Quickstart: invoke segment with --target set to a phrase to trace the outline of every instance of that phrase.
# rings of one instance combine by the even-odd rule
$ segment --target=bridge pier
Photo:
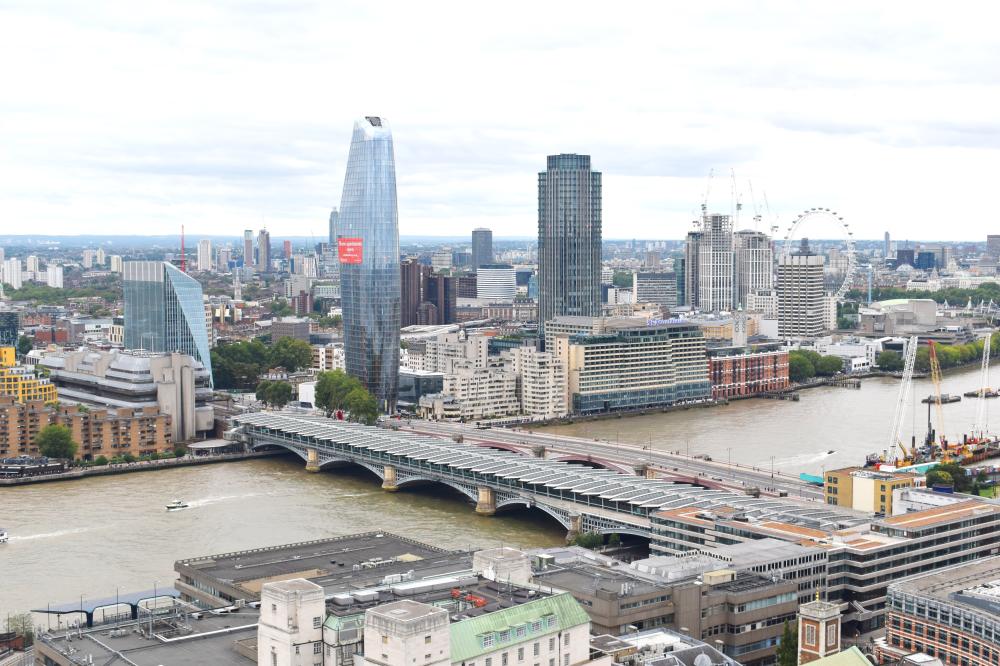
[[[306,471],[309,472],[316,473],[320,471],[320,466],[318,456],[318,451],[314,448],[309,447],[307,450]]]
[[[494,490],[489,487],[478,487],[478,499],[475,510],[477,514],[486,515],[493,515],[496,511],[496,498]]]
[[[582,516],[578,514],[569,516],[570,525],[568,529],[566,539],[567,543],[571,543],[576,537],[580,535],[582,528]]]
[[[396,468],[390,465],[384,465],[384,474],[383,478],[382,489],[390,492],[394,492],[398,490]]]

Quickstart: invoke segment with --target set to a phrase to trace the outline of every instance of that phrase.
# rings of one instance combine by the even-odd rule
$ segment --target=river
[[[183,558],[380,529],[451,548],[513,544],[529,547],[562,544],[566,532],[549,518],[530,512],[481,517],[460,497],[441,487],[391,493],[382,491],[374,476],[362,471],[309,474],[297,458],[273,458],[0,489],[0,523],[11,532],[10,543],[0,546],[0,622],[7,613],[85,598],[114,596],[116,587],[128,592],[173,584],[173,561]],[[867,453],[885,448],[891,415],[898,395],[899,381],[882,378],[865,380],[861,389],[821,388],[802,391],[800,402],[747,400],[720,407],[548,427],[545,432],[648,444],[658,448],[709,454],[716,460],[768,467],[773,455],[775,468],[795,474],[862,463]],[[960,403],[943,406],[946,433],[953,434],[969,429],[975,418],[977,399],[965,399]],[[904,420],[904,437],[914,430],[923,438],[927,409],[918,400],[931,392],[929,380],[918,380],[910,403],[917,403]],[[978,385],[978,368],[948,374],[943,390],[960,394]],[[167,514],[163,506],[177,496],[190,502],[191,508]],[[1000,422],[1000,400],[990,400],[993,415]]]
[[[790,473],[808,472],[819,475],[823,470],[863,464],[867,454],[884,450],[887,445],[891,420],[899,395],[900,381],[892,378],[871,378],[863,380],[861,389],[822,387],[800,391],[800,402],[755,399],[738,401],[723,406],[537,428],[541,432],[648,445],[656,449],[678,451],[683,454],[709,454],[714,460],[769,468],[773,459],[774,469]],[[921,442],[926,432],[927,406],[919,401],[934,391],[929,379],[914,380],[902,426],[903,440],[908,443],[913,432]],[[962,402],[943,405],[944,431],[953,441],[962,433],[970,431],[975,421],[978,399],[963,398]],[[979,367],[952,371],[943,378],[943,392],[960,395],[979,386]],[[986,403],[993,420],[992,433],[1000,430],[1000,399],[987,399]],[[936,423],[937,417],[933,408],[932,416]]]

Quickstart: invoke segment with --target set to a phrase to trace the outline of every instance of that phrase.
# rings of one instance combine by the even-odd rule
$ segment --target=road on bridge
[[[759,488],[763,494],[774,495],[785,492],[788,496],[823,502],[822,489],[776,470],[756,468],[721,461],[707,460],[637,445],[531,432],[519,429],[505,428],[480,429],[470,424],[413,420],[393,420],[387,422],[405,431],[439,437],[463,436],[464,441],[487,446],[493,444],[515,447],[526,452],[537,446],[546,447],[546,457],[574,456],[585,459],[590,456],[618,463],[627,469],[643,462],[653,468],[661,477],[693,479],[706,485],[740,491],[753,487]]]

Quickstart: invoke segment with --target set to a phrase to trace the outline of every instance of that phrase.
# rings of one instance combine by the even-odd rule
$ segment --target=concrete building
[[[748,295],[754,292],[771,290],[773,283],[773,254],[771,238],[764,233],[745,229],[733,233],[735,270],[734,281],[734,305],[749,309]]]
[[[212,254],[212,244],[210,239],[203,239],[198,241],[197,252],[197,269],[200,271],[210,271],[213,269]]]
[[[485,228],[477,228],[472,231],[471,239],[472,253],[471,264],[473,269],[477,269],[482,266],[494,263],[494,255],[492,239],[492,230]]]
[[[675,272],[635,272],[633,280],[635,295],[634,303],[654,303],[665,308],[676,308],[679,304],[677,296],[677,277]]]
[[[779,310],[777,291],[773,289],[766,289],[747,292],[745,310],[749,313],[759,313],[764,317],[770,319],[777,319]]]
[[[887,615],[885,640],[876,643],[876,655],[887,664],[914,652],[922,653],[945,664],[987,665],[1000,663],[1000,557],[994,556],[915,576],[892,581],[888,586],[886,599]]]
[[[481,300],[506,302],[513,300],[516,292],[516,275],[513,266],[505,264],[483,264],[477,270],[477,298]]]
[[[78,444],[76,459],[90,461],[102,455],[109,459],[127,453],[137,456],[173,451],[171,417],[161,413],[157,407],[80,410],[77,405],[61,405],[57,407],[42,400],[18,402],[11,396],[0,395],[0,458],[24,455],[31,456],[40,455],[35,443],[39,431],[48,425],[66,425],[71,431],[73,441]]]
[[[63,288],[64,272],[62,266],[54,264],[48,264],[46,268],[46,284],[50,287],[59,289]]]
[[[828,324],[828,306],[824,299],[824,257],[809,250],[808,241],[803,239],[800,249],[780,259],[778,265],[776,289],[778,295],[779,321],[779,337],[784,340],[801,339],[813,339],[822,335]]]
[[[484,369],[488,366],[489,338],[485,336],[469,335],[462,331],[455,333],[446,333],[425,341],[423,360],[414,359],[414,368],[434,372],[450,373],[460,368],[479,369]]]
[[[688,234],[688,242],[693,246],[685,252],[688,259],[687,267],[691,274],[689,294],[690,304],[706,312],[719,312],[734,310],[734,273],[735,257],[732,218],[728,215],[712,214],[705,213],[702,218],[699,231]]]
[[[326,618],[325,598],[322,586],[301,578],[264,583],[261,593],[260,614],[257,625],[257,666],[310,666],[323,663],[323,624]]]
[[[109,259],[110,263],[110,272],[117,274],[122,274],[124,269],[124,261],[122,255],[111,255]]]
[[[505,365],[517,376],[517,389],[521,412],[525,415],[542,419],[551,419],[564,416],[569,412],[566,401],[567,391],[567,376],[566,369],[561,360],[552,352],[537,352],[533,346],[521,346],[507,351],[503,354],[507,361]]]
[[[312,345],[312,363],[311,368],[317,372],[330,371],[337,369],[345,369],[343,345],[340,343],[329,343],[325,345]]]
[[[538,235],[539,333],[543,336],[547,322],[558,316],[598,316],[601,311],[600,289],[602,222],[602,174],[591,170],[591,156],[571,154],[547,156],[547,170],[538,174]]]
[[[206,404],[212,394],[209,371],[190,355],[177,353],[165,354],[152,354],[119,350],[99,351],[82,349],[44,354],[37,364],[49,371],[50,381],[57,387],[61,403],[141,410],[150,406],[171,418],[171,440],[176,443],[187,441],[214,429],[214,411]]]
[[[270,328],[272,344],[284,337],[287,337],[306,342],[310,341],[311,321],[309,318],[301,317],[281,317],[273,321]]]
[[[517,375],[511,372],[490,368],[463,367],[455,367],[444,375],[441,395],[453,398],[459,405],[459,418],[476,420],[516,415],[520,413]],[[443,416],[435,404],[435,395],[422,397],[419,402],[418,414],[432,418],[439,418]]]
[[[22,269],[20,259],[16,257],[12,257],[3,261],[0,265],[0,282],[5,283],[14,289],[19,289],[23,286]]]
[[[939,327],[937,316],[938,303],[930,299],[893,299],[873,303],[866,307],[859,308],[859,332],[865,335],[888,336],[906,336],[930,332]]]
[[[895,491],[915,485],[920,475],[904,472],[886,472],[855,467],[849,467],[827,471],[824,481],[824,499],[827,504],[851,507],[856,510],[890,516],[895,514],[893,508],[893,500]]]
[[[246,229],[243,236],[242,255],[244,272],[252,274],[256,261],[255,256],[253,231],[250,229]]]
[[[684,323],[625,320],[611,319],[602,324],[604,331],[595,335],[559,336],[554,345],[567,370],[568,382],[568,406],[573,413],[591,413],[662,407],[679,402],[709,398],[711,392],[705,353],[705,339],[696,326]]]
[[[716,399],[727,399],[747,397],[764,393],[780,392],[788,388],[789,382],[788,353],[775,344],[752,347],[709,347],[708,352],[710,367],[709,373],[712,389],[712,397]]]

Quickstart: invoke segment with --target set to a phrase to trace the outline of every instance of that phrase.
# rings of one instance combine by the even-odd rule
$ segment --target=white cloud
[[[233,233],[265,223],[276,237],[324,232],[327,209],[339,199],[352,122],[360,114],[382,114],[391,121],[396,145],[401,233],[465,234],[475,225],[493,226],[498,235],[532,235],[536,227],[536,175],[550,152],[585,152],[604,173],[605,237],[681,237],[702,199],[709,169],[716,169],[712,205],[729,209],[729,172],[748,180],[786,224],[802,208],[824,206],[840,210],[860,237],[979,239],[991,229],[993,183],[1000,172],[1000,44],[992,33],[998,11],[986,2],[970,9],[897,3],[655,3],[624,5],[591,2],[435,3],[274,2],[7,2],[0,9],[0,56],[6,67],[0,102],[0,229],[34,229],[57,233],[171,233],[186,223],[189,232]]]

